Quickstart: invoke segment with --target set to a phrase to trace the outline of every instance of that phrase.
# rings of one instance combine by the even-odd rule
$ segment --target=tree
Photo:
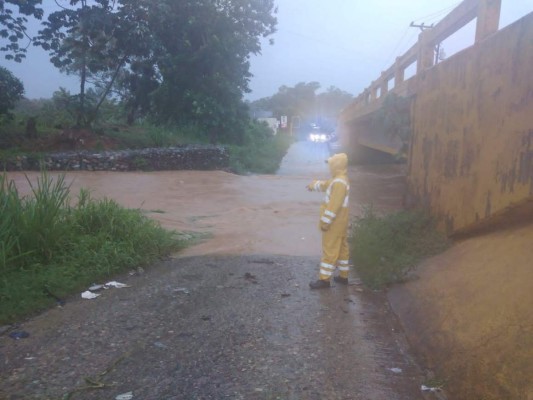
[[[0,51],[5,52],[5,58],[9,60],[13,60],[20,63],[25,56],[26,48],[19,47],[19,41],[27,36],[29,43],[32,40],[27,33],[26,28],[27,16],[32,16],[40,20],[43,15],[43,10],[38,5],[42,4],[42,0],[0,0],[0,38],[2,41],[7,39],[7,43],[0,46]],[[14,15],[17,10],[19,15]]]
[[[17,78],[9,71],[3,67],[0,67],[0,116],[4,115],[9,116],[9,111],[13,109],[15,105],[18,100],[22,99],[24,92],[24,87],[21,81]]]
[[[331,86],[326,90],[328,91],[318,94],[316,100],[319,113],[322,117],[332,119],[336,119],[336,118],[340,111],[352,101],[354,97],[351,94],[333,86]]]
[[[75,8],[64,7],[60,10],[50,14],[48,20],[42,24],[46,27],[40,31],[35,43],[50,52],[52,64],[66,73],[80,75],[80,92],[77,97],[76,126],[87,126],[91,122],[86,107],[86,86],[89,75],[109,70],[110,61],[105,58],[109,53],[109,44],[113,39],[114,21],[112,17],[113,4],[107,0],[95,0],[95,4],[89,6],[87,0],[71,0],[70,5]]]
[[[251,106],[255,109],[269,110],[278,118],[284,114],[290,117],[297,116],[304,121],[312,121],[329,127],[333,126],[336,118],[341,109],[354,99],[352,95],[333,86],[329,87],[326,92],[315,94],[320,87],[319,82],[309,82],[311,83],[300,82],[293,87],[289,87],[284,85],[279,88],[277,93],[270,97],[260,99],[253,102]]]
[[[315,115],[316,96],[316,92],[320,87],[319,82],[309,82],[311,83],[300,82],[293,87],[289,87],[284,85],[279,88],[277,93],[270,97],[256,101],[264,107],[273,112],[274,116],[278,118],[283,115],[292,116],[298,116],[303,119],[314,119]]]
[[[249,70],[249,58],[251,54],[260,52],[260,38],[274,33],[275,21],[273,0],[221,0],[214,2],[210,0],[163,0],[155,2],[144,0],[147,19],[154,43],[152,56],[153,62],[148,63],[154,70],[143,75],[157,82],[157,89],[151,93],[151,114],[157,122],[195,123],[205,128],[212,142],[225,141],[240,142],[248,116],[242,98],[244,93],[249,91],[248,84],[251,77]]]
[[[273,34],[275,23],[273,0],[161,0],[156,2],[149,0],[94,0],[89,7],[87,0],[70,0],[71,7],[51,14],[40,34],[38,44],[48,51],[55,66],[69,73],[80,75],[79,124],[87,124],[90,120],[85,105],[85,86],[89,79],[101,81],[106,96],[117,82],[131,118],[137,114],[149,115],[156,123],[193,123],[204,127],[214,142],[223,140],[238,141],[247,117],[246,108],[242,100],[243,93],[248,92],[250,54],[260,52],[260,38]]]
[[[80,79],[80,93],[74,97],[77,102],[76,126],[89,126],[94,121],[99,109],[111,91],[122,70],[131,58],[140,54],[144,55],[147,48],[150,44],[144,31],[138,27],[144,22],[131,20],[131,15],[126,13],[127,8],[112,0],[93,0],[90,6],[87,0],[70,0],[70,8],[64,7],[60,10],[50,14],[49,19],[42,24],[46,27],[40,31],[35,43],[50,53],[52,63],[58,68],[66,73],[78,75]],[[92,105],[88,104],[86,95],[88,83],[96,86],[101,96]]]

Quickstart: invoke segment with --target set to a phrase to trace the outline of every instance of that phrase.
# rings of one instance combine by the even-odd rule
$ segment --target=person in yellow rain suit
[[[336,268],[339,268],[339,276],[333,277],[334,281],[343,284],[348,284],[349,262],[349,248],[347,238],[349,219],[349,210],[348,205],[350,188],[347,173],[348,159],[346,153],[334,154],[327,160],[332,178],[326,181],[315,180],[306,187],[310,191],[319,191],[326,192],[325,199],[321,206],[319,226],[322,233],[322,256],[320,264],[319,279],[310,283],[310,289],[330,288],[330,281]]]

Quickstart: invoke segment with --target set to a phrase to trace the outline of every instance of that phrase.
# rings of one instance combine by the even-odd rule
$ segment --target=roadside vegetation
[[[269,128],[265,124],[251,124],[243,143],[239,146],[229,146],[230,156],[230,167],[233,172],[243,174],[248,172],[255,173],[274,174],[278,169],[283,158],[289,147],[294,142],[292,138],[286,134],[282,133],[272,136]]]
[[[382,216],[378,216],[370,207],[365,210],[363,215],[354,221],[350,246],[355,269],[364,284],[373,289],[380,289],[390,284],[405,281],[410,271],[424,258],[443,252],[450,244],[446,236],[436,230],[434,222],[430,216],[425,213],[417,211],[403,211]]]
[[[53,99],[29,100],[20,101],[12,112],[11,117],[0,122],[0,161],[16,157],[23,154],[78,150],[88,150],[97,151],[127,149],[156,148],[194,144],[211,144],[210,139],[201,126],[194,124],[175,125],[177,124],[157,125],[148,121],[131,125],[124,124],[122,106],[111,102],[103,107],[105,114],[93,128],[75,130],[68,128],[74,124],[74,116],[66,111],[61,100],[69,96],[67,92],[60,91],[55,94]],[[239,141],[226,143],[216,143],[228,148],[230,156],[230,171],[240,174],[253,173],[275,173],[292,140],[284,131],[274,135],[265,123],[249,120]],[[26,133],[28,120],[36,121],[31,134]]]
[[[33,195],[21,197],[12,181],[8,181],[5,174],[0,176],[0,277],[0,325],[12,322],[50,307],[59,299],[85,289],[91,284],[149,263],[183,246],[183,242],[177,239],[174,233],[163,229],[156,222],[145,217],[140,210],[126,209],[109,199],[93,200],[87,190],[81,190],[76,199],[72,199],[69,187],[61,176],[55,180],[43,173],[37,184],[32,187]]]

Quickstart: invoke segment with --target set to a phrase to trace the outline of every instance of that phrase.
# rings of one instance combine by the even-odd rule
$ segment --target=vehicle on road
[[[319,143],[324,143],[330,140],[331,136],[330,134],[319,127],[319,126],[312,124],[311,127],[311,131],[308,136],[308,140]]]

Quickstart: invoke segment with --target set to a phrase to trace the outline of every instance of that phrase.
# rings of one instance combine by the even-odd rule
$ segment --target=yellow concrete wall
[[[511,207],[520,208],[530,207],[533,203],[533,12],[515,23],[432,68],[418,74],[417,94],[413,104],[413,137],[409,159],[408,189],[410,198],[416,204],[429,207],[449,233],[465,231],[491,220]]]

